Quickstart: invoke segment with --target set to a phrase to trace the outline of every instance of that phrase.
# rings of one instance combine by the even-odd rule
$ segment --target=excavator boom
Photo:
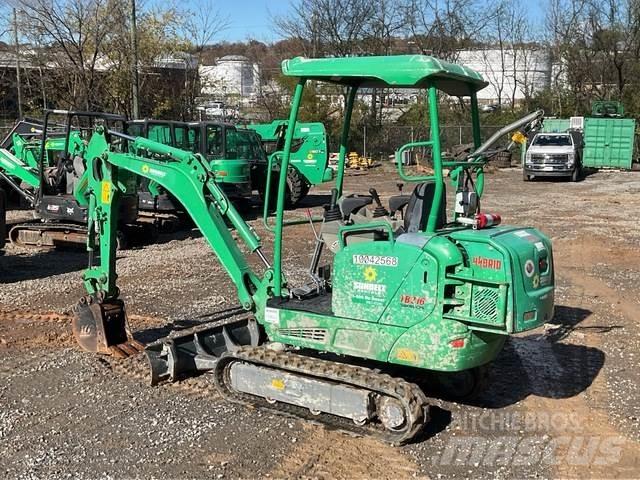
[[[88,294],[76,308],[74,331],[79,342],[87,351],[109,353],[113,347],[131,340],[123,304],[117,297],[115,252],[117,239],[118,205],[121,197],[126,191],[132,177],[144,177],[156,183],[175,197],[181,199],[187,211],[215,253],[236,287],[239,300],[243,310],[257,313],[256,304],[266,302],[273,274],[266,258],[262,253],[259,239],[218,186],[206,161],[200,156],[141,137],[132,137],[116,132],[108,133],[129,142],[129,151],[125,153],[110,151],[104,131],[100,126],[93,135],[88,147],[93,164],[88,168],[87,193],[90,202],[88,246],[91,262],[83,277]],[[227,223],[233,227],[250,252],[255,252],[265,266],[265,272],[261,278],[252,270],[239,246],[232,236]],[[255,337],[255,333],[249,332],[249,338]],[[166,371],[166,365],[157,367]],[[94,244],[97,237],[99,244]],[[96,260],[96,249],[99,253]]]

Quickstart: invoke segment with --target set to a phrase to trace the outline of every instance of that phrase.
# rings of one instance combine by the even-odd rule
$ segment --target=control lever
[[[388,210],[383,206],[380,200],[379,196],[375,188],[369,188],[369,192],[376,204],[373,214],[374,219],[377,217],[388,216],[389,214]]]
[[[324,221],[326,222],[338,220],[342,220],[342,212],[337,204],[338,196],[338,191],[335,187],[331,191],[331,197],[330,204],[324,206]]]
[[[402,193],[404,185],[404,184],[399,182],[397,183],[396,184],[396,185],[400,194],[401,196],[402,194]]]

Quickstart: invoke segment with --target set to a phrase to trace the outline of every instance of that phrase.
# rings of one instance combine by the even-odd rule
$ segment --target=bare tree
[[[185,61],[184,116],[193,117],[194,113],[195,99],[201,87],[201,80],[198,67],[202,64],[205,47],[211,43],[215,37],[229,27],[230,21],[228,17],[221,14],[214,0],[197,0],[190,4],[190,8],[184,16],[184,30],[186,34],[186,40],[191,44],[195,57],[195,72],[189,77],[187,61]]]
[[[99,96],[97,90],[98,67],[103,44],[109,34],[115,27],[114,17],[111,13],[117,0],[18,0],[19,7],[24,11],[22,29],[27,37],[37,45],[44,46],[48,49],[48,64],[57,66],[58,77],[56,81],[65,86],[68,93],[63,99],[68,107],[95,108]]]
[[[562,77],[571,93],[577,100],[577,109],[584,111],[588,109],[589,101],[595,98],[624,98],[634,101],[629,88],[640,74],[640,5],[637,0],[552,0],[546,21],[548,41],[556,62],[561,65],[555,79]]]
[[[422,53],[433,55],[451,61],[456,61],[459,50],[477,42],[483,30],[494,12],[487,10],[485,6],[476,0],[406,0],[401,8],[404,12],[405,23],[411,36],[411,41],[415,43]]]
[[[367,35],[369,24],[374,15],[376,2],[369,0],[294,0],[291,4],[291,12],[285,16],[280,16],[273,19],[274,25],[279,32],[298,40],[300,48],[306,56],[312,57],[332,55],[341,56],[366,53],[363,49],[362,43]]]

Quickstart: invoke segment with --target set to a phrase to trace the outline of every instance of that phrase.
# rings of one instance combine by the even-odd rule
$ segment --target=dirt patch
[[[640,473],[635,454],[640,436],[638,378],[640,271],[640,227],[631,213],[640,209],[640,176],[629,173],[599,173],[575,184],[548,181],[522,182],[519,170],[507,170],[488,175],[483,209],[503,215],[503,223],[536,226],[553,239],[557,275],[556,316],[547,328],[513,337],[493,365],[492,382],[480,399],[472,404],[449,402],[435,395],[431,400],[433,421],[427,434],[416,443],[397,449],[369,439],[354,438],[256,410],[232,406],[219,398],[206,376],[154,388],[148,387],[144,358],[126,361],[97,360],[78,351],[71,337],[68,320],[0,318],[0,469],[5,478],[81,476],[87,478],[252,478],[268,476],[282,478],[470,478],[525,478],[529,477],[638,478]],[[145,341],[236,304],[235,289],[206,243],[195,231],[160,237],[160,243],[118,254],[119,283],[136,336]],[[81,276],[87,257],[81,252],[35,252],[8,247],[0,262],[0,301],[6,307],[65,314],[84,293]],[[314,240],[309,225],[288,226],[284,243],[285,273],[293,286],[305,283]],[[395,174],[374,170],[346,178],[346,190],[363,193],[374,185],[384,201],[397,192]],[[589,441],[597,436],[596,455],[600,455],[604,438],[623,438],[617,457],[614,450],[602,465],[588,459]],[[286,215],[301,217],[309,207],[317,215],[328,200],[329,186],[314,190],[299,209]],[[552,441],[570,437],[570,442],[554,451],[555,461],[544,461],[543,452]],[[271,236],[257,219],[250,222],[263,239],[266,256],[271,256]],[[579,420],[574,430],[547,422],[555,412],[568,421]],[[583,438],[579,451],[570,452],[573,440]],[[538,422],[532,427],[522,423],[527,416]],[[259,261],[249,255],[251,264],[260,271]],[[454,193],[448,187],[449,207]]]
[[[419,469],[417,465],[403,454],[401,450],[371,439],[350,437],[346,435],[311,426],[305,426],[304,429],[307,434],[303,440],[294,446],[274,471],[268,474],[274,478],[314,479],[328,479],[345,480],[357,478],[395,479],[402,478],[427,478],[418,474]]]

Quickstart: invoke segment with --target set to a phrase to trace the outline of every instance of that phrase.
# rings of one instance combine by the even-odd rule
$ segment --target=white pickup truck
[[[571,181],[578,181],[581,175],[582,137],[578,132],[546,133],[541,132],[536,134],[529,145],[525,157],[525,164],[523,168],[523,181],[528,181],[538,176],[562,176],[569,177]]]

